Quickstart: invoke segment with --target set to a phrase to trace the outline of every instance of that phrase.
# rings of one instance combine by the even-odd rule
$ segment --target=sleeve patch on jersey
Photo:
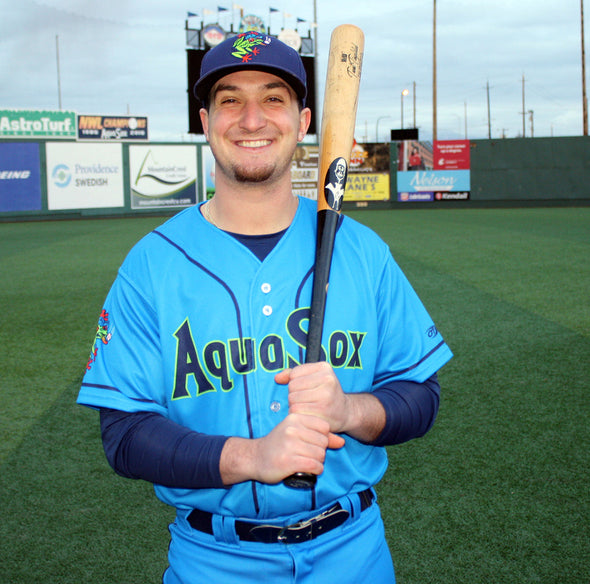
[[[109,313],[103,308],[99,318],[95,336],[88,361],[86,369],[90,370],[97,357],[99,349],[102,345],[107,345],[110,341],[113,335],[114,331],[113,323],[109,321]]]

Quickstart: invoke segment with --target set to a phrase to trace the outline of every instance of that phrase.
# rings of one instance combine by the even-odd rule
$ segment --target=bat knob
[[[309,473],[298,472],[284,479],[283,483],[287,486],[291,488],[298,489],[313,489],[317,481],[317,475]]]

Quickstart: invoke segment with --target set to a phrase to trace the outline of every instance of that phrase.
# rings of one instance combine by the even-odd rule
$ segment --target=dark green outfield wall
[[[471,201],[581,201],[590,202],[590,137],[568,137],[566,138],[537,138],[471,141]]]

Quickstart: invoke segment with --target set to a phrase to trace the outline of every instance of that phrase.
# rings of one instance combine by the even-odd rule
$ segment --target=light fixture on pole
[[[405,128],[404,127],[404,115],[403,100],[405,96],[409,94],[409,90],[407,89],[403,89],[401,93],[401,129]]]

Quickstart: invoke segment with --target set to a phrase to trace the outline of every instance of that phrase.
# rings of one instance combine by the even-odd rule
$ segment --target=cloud
[[[188,131],[185,30],[187,4],[178,0],[102,0],[19,0],[4,11],[0,24],[0,100],[2,107],[25,108],[58,108],[56,36],[59,36],[62,107],[85,113],[125,114],[128,106],[133,113],[150,116],[150,136],[177,138]],[[581,133],[581,79],[579,5],[543,0],[497,0],[493,3],[447,0],[437,3],[437,105],[439,138],[463,136],[466,109],[470,138],[487,138],[488,124],[486,85],[489,81],[492,134],[515,136],[522,132],[522,74],[525,78],[525,109],[534,111],[535,135],[572,135]],[[400,127],[402,89],[416,87],[416,121],[424,138],[432,132],[432,0],[415,0],[412,4],[365,0],[361,4],[330,0],[317,1],[318,37],[317,78],[321,105],[329,40],[333,27],[351,21],[365,30],[365,56],[357,122],[357,134],[372,139],[377,119],[382,118],[382,129]],[[294,18],[283,21],[287,27],[296,26],[295,17],[306,19],[300,30],[306,35],[314,18],[312,2],[288,8]],[[244,5],[244,12],[268,19],[268,3],[256,0]],[[404,121],[412,121],[414,97],[411,93],[404,100]],[[240,14],[229,11],[220,14],[220,23],[227,28]],[[211,10],[210,20],[217,20],[216,5],[203,6]],[[273,15],[273,28],[283,25],[280,17]],[[191,20],[192,26],[199,26],[202,16]]]

